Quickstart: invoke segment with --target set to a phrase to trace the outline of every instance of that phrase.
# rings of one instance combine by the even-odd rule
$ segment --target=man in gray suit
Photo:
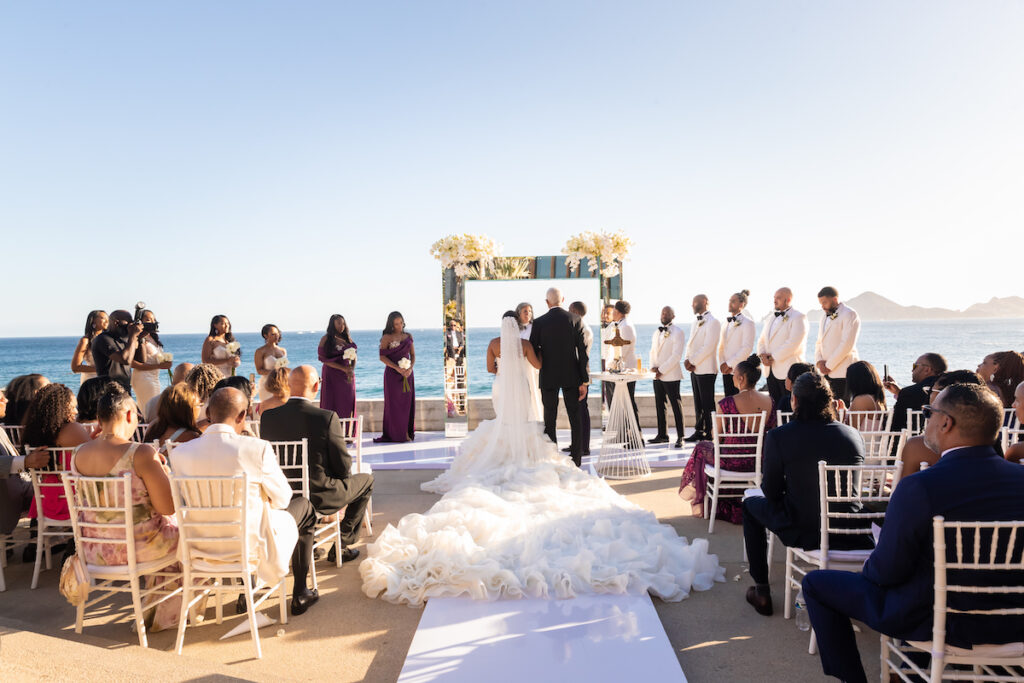
[[[0,534],[8,534],[16,527],[21,516],[28,512],[33,497],[32,484],[17,475],[25,469],[45,466],[49,460],[49,452],[42,448],[26,456],[20,456],[17,449],[10,440],[5,430],[0,427]],[[8,402],[5,393],[0,389],[0,419],[5,417]]]

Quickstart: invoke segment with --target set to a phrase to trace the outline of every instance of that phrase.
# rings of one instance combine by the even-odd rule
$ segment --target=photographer
[[[127,310],[115,310],[109,316],[109,327],[93,340],[92,351],[97,377],[106,377],[119,383],[130,392],[131,364],[138,350],[139,336],[143,329],[143,323],[134,321],[132,316]]]

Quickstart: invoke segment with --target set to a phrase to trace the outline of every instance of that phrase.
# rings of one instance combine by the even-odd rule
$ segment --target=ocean
[[[900,385],[909,383],[912,363],[922,353],[932,351],[945,355],[951,369],[976,368],[986,354],[997,351],[1024,349],[1024,319],[974,319],[968,320],[864,322],[858,345],[860,357],[873,363],[881,374],[884,364],[888,364],[890,373]],[[70,359],[79,337],[44,337],[40,338],[0,338],[0,387],[16,376],[36,372],[77,389],[80,380],[70,370]],[[417,363],[415,367],[416,389],[420,397],[441,397],[443,389],[443,338],[440,329],[410,330],[416,343]],[[382,398],[383,367],[376,355],[380,332],[363,330],[353,332],[353,338],[360,348],[356,371],[357,395],[361,398]],[[496,328],[470,329],[466,334],[471,396],[490,395],[492,377],[485,370],[486,346],[500,331]],[[317,344],[323,332],[285,331],[281,343],[287,350],[291,365],[310,364],[318,368]],[[174,354],[174,362],[198,362],[205,334],[161,334],[166,351]],[[238,333],[235,338],[241,343],[243,362],[238,372],[245,377],[254,372],[253,353],[264,342],[258,333]],[[646,368],[651,340],[657,325],[637,325],[639,347]],[[818,324],[811,323],[806,356],[812,358]],[[650,381],[643,381],[636,387],[639,393],[654,393]],[[590,363],[595,373],[601,368],[596,349]],[[688,376],[684,376],[683,391],[690,391]],[[683,321],[683,329],[689,334],[688,318]],[[166,373],[161,373],[166,386]],[[595,339],[600,336],[594,327]]]

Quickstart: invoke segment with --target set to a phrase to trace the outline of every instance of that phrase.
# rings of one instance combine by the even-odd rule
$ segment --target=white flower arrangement
[[[287,357],[279,357],[275,359],[274,365],[275,369],[283,368],[288,366],[289,364]]]
[[[449,235],[435,242],[430,249],[431,255],[442,263],[443,269],[452,268],[458,277],[466,277],[472,271],[468,264],[474,262],[479,263],[478,272],[482,273],[492,266],[495,258],[501,254],[502,246],[491,238],[481,235],[461,234],[463,235]]]
[[[577,270],[582,260],[587,259],[590,272],[596,272],[600,268],[600,276],[610,278],[620,274],[622,262],[628,258],[633,242],[623,231],[613,233],[588,231],[570,237],[562,251],[566,258],[567,265],[573,270]]]
[[[400,369],[407,370],[412,366],[411,360],[407,357],[406,357],[399,360],[398,365]]]
[[[172,362],[174,357],[173,353],[163,352],[157,354],[157,359],[160,364],[168,362]]]
[[[236,341],[233,341],[226,344],[225,347],[229,354],[233,355],[237,355],[240,351],[240,343]]]
[[[343,352],[342,356],[343,360],[349,361],[354,364],[357,358],[357,353],[355,347],[349,347]]]

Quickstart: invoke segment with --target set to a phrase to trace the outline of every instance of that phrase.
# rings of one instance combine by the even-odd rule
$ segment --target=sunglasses
[[[922,414],[925,419],[931,419],[934,413],[941,413],[953,420],[952,415],[948,412],[930,405],[927,405],[922,407]]]

